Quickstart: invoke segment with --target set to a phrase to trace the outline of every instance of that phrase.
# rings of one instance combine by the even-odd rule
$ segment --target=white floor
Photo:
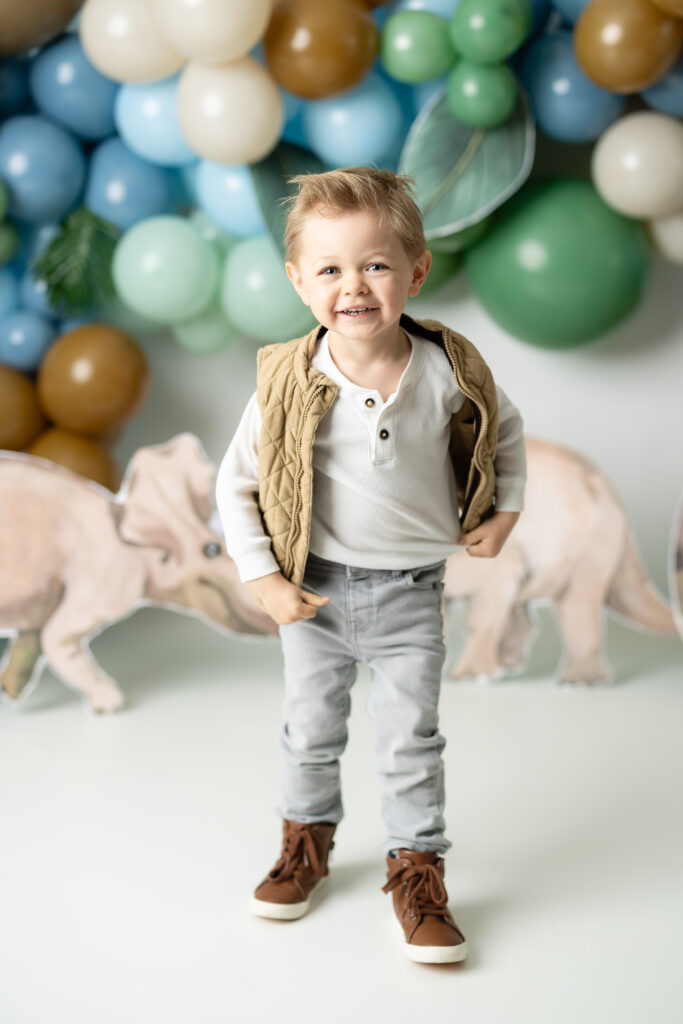
[[[376,1020],[407,1022],[450,1019],[468,1024],[679,1024],[683,1018],[683,648],[677,639],[656,640],[609,621],[607,645],[619,679],[611,689],[567,691],[551,680],[560,647],[549,611],[541,611],[542,630],[525,677],[487,687],[444,680],[440,710],[446,748],[448,834],[454,844],[446,859],[450,905],[470,944],[470,958],[462,965],[424,966],[407,961],[391,917],[391,897],[382,893],[384,865],[372,731],[364,706],[371,680],[364,666],[354,688],[349,745],[343,759],[345,818],[337,831],[332,877],[313,912],[298,922],[270,922],[249,915],[249,896],[279,853],[280,823],[275,813],[280,777],[281,658],[277,641],[221,636],[193,619],[147,608],[96,639],[94,653],[126,691],[126,707],[113,717],[93,716],[48,671],[20,710],[0,705],[1,822],[0,1015],[1,1024],[162,1024]]]

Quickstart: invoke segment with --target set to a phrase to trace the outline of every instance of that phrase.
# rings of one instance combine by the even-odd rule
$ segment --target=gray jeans
[[[319,821],[339,822],[343,816],[339,759],[348,741],[347,721],[351,707],[350,690],[356,678],[358,660],[370,666],[372,681],[366,709],[375,726],[375,753],[381,788],[381,813],[387,833],[383,852],[401,847],[444,854],[453,844],[444,837],[444,767],[441,755],[446,741],[438,729],[438,703],[445,652],[441,605],[446,560],[409,570],[378,570],[347,566],[309,554],[301,588],[331,598],[312,618],[279,627],[284,659],[285,693],[280,739],[285,761],[282,803],[276,809],[281,817],[304,823]]]

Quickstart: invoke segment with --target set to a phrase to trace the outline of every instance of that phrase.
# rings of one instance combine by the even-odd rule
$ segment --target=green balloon
[[[650,248],[641,224],[617,213],[602,200],[590,181],[562,179],[527,185],[503,207],[486,236],[465,253],[465,263],[472,288],[487,311],[509,334],[545,348],[568,348],[597,338],[632,311],[641,297],[649,269]]]
[[[6,221],[5,223],[0,224],[0,265],[7,263],[14,255],[19,246],[19,237],[15,227]]]
[[[503,123],[510,117],[516,105],[518,90],[517,80],[508,66],[503,63],[491,66],[479,65],[463,60],[458,63],[448,77],[447,86],[447,102],[452,113],[459,121],[470,126],[480,128],[491,128]]]
[[[381,33],[380,50],[380,61],[389,75],[402,82],[414,84],[431,80],[446,72],[454,63],[457,56],[450,41],[447,20],[429,11],[409,11],[397,12],[388,18]]]
[[[230,234],[212,220],[200,207],[191,210],[187,220],[200,234],[202,238],[214,248],[221,263],[227,251],[239,238]]]
[[[112,262],[112,274],[117,293],[124,303],[137,313],[160,323],[171,324],[194,318],[204,311],[216,293],[219,275],[219,260],[215,250],[186,219],[178,216],[165,215],[148,218],[135,224],[121,237],[116,246]]]
[[[479,64],[496,64],[504,60],[518,49],[530,30],[533,18],[532,8],[528,0],[462,0],[450,19],[449,30],[451,41],[456,51],[469,61]]]
[[[286,273],[281,254],[268,234],[260,234],[239,241],[230,249],[225,260],[221,290],[221,302],[224,313],[230,322],[247,335],[266,342],[279,342],[303,335],[315,326],[316,321],[309,308],[300,299]]]
[[[227,321],[218,296],[208,309],[197,318],[172,326],[171,332],[175,339],[183,348],[197,355],[206,355],[213,354],[226,348],[237,338],[239,332]]]

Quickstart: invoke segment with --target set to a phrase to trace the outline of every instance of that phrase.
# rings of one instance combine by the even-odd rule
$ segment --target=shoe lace
[[[314,836],[310,828],[305,825],[298,827],[294,824],[284,838],[281,856],[269,873],[269,877],[282,881],[302,873],[308,864],[317,875],[324,875],[324,870]]]
[[[400,885],[405,885],[406,893],[406,906],[411,916],[431,914],[445,917],[449,913],[447,905],[448,896],[438,867],[434,864],[409,865],[396,872],[382,888],[386,894]]]

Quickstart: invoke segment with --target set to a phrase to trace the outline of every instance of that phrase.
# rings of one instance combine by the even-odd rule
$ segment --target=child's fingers
[[[329,597],[325,597],[302,590],[300,593],[300,598],[303,603],[311,605],[320,606],[329,601]]]

